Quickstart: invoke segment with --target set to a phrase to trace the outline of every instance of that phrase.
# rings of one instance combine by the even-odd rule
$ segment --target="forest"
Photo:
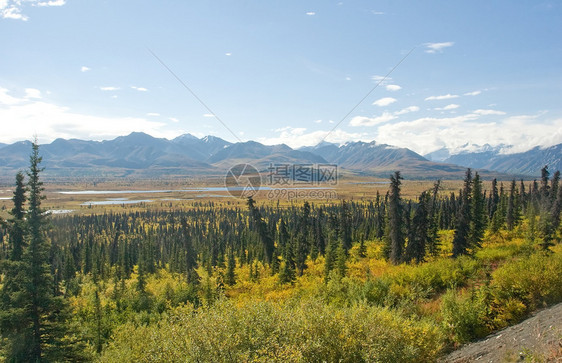
[[[28,171],[15,176],[12,211],[0,228],[0,361],[57,361],[150,362],[162,361],[227,362],[281,361],[298,362],[432,362],[461,345],[523,320],[536,310],[562,301],[562,189],[559,171],[551,173],[546,165],[539,180],[482,181],[478,173],[467,169],[461,190],[444,195],[439,182],[412,200],[401,197],[402,176],[398,171],[391,175],[388,192],[363,200],[287,203],[249,198],[244,204],[207,200],[194,201],[185,209],[148,208],[125,212],[49,215],[42,209],[43,191],[41,160],[38,144],[33,144]]]

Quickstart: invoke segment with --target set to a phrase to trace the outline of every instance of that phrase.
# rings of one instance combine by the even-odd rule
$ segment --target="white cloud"
[[[439,42],[437,43],[425,43],[426,48],[425,52],[433,54],[433,53],[442,52],[444,48],[450,47],[454,45],[454,42]]]
[[[357,127],[358,126],[373,126],[389,122],[398,118],[398,116],[410,113],[419,111],[421,109],[417,106],[410,106],[395,112],[389,112],[385,111],[382,115],[374,117],[358,116],[353,117],[349,124],[351,126]]]
[[[119,87],[109,86],[105,86],[103,87],[99,87],[100,90],[105,91],[116,91],[120,89]]]
[[[322,123],[322,120],[320,119],[318,120],[313,121],[318,124]]]
[[[474,113],[444,118],[426,117],[413,120],[386,124],[379,126],[375,138],[379,142],[409,148],[421,154],[429,153],[443,147],[454,149],[459,148],[467,143],[483,145],[487,143],[491,145],[507,144],[516,146],[509,152],[522,152],[538,145],[545,146],[550,146],[562,143],[562,118],[548,120],[544,119],[544,114],[530,115],[520,115],[492,121],[484,120],[483,115]],[[532,124],[536,127],[527,127]]]
[[[180,120],[174,117],[170,117],[169,120],[175,123],[178,123],[179,121]]]
[[[345,77],[346,82],[347,81],[350,81],[351,79],[351,77]]]
[[[372,14],[377,15],[384,15],[385,13],[386,12],[376,11],[372,11]]]
[[[317,144],[324,140],[328,142],[341,144],[350,141],[358,141],[365,138],[365,134],[357,133],[349,133],[339,129],[335,130],[332,132],[324,130],[309,132],[304,128],[282,127],[274,131],[280,134],[279,135],[271,138],[259,138],[258,141],[264,144],[268,145],[285,144],[293,148],[297,148],[305,146],[312,146]]]
[[[147,116],[156,117],[160,116],[160,114],[158,113],[151,112],[146,114]]]
[[[147,92],[148,90],[148,89],[143,87],[131,86],[132,89],[142,92]]]
[[[374,117],[356,116],[352,118],[349,124],[354,127],[361,126],[373,126],[388,122],[393,120],[397,118],[397,116],[393,114],[388,112],[384,112],[381,116]]]
[[[309,16],[314,16],[316,13],[312,11],[310,11],[305,14]]]
[[[86,72],[91,70],[92,69],[86,66],[82,66],[81,68],[81,72]]]
[[[394,115],[401,115],[413,112],[416,112],[420,110],[421,109],[417,106],[410,106],[396,112],[394,112]]]
[[[10,95],[8,90],[0,88],[0,119],[8,121],[3,123],[2,132],[0,136],[0,142],[9,143],[31,138],[35,133],[41,142],[49,142],[57,138],[77,138],[91,140],[99,140],[110,139],[136,131],[142,131],[157,137],[174,137],[178,133],[174,130],[166,130],[167,123],[150,121],[144,118],[132,117],[105,117],[83,114],[52,103],[34,98],[16,97]]]
[[[26,15],[22,14],[20,9],[18,7],[11,5],[13,6],[6,7],[2,9],[1,14],[2,18],[26,21],[29,19]]]
[[[42,98],[40,90],[32,88],[26,88],[25,90],[25,94],[24,98],[29,99],[33,98],[36,99],[40,99]]]
[[[373,102],[373,106],[374,105],[381,107],[384,107],[396,102],[397,100],[397,99],[390,97],[386,97],[382,98],[377,100],[378,101]]]
[[[216,117],[212,114],[206,113],[207,114],[203,114],[203,117],[207,118],[211,118]]]
[[[0,105],[14,105],[20,103],[24,101],[23,99],[19,99],[8,94],[9,90],[4,88],[0,88]]]
[[[502,111],[493,110],[489,109],[479,109],[474,111],[474,113],[481,115],[505,115],[506,113]]]
[[[56,6],[54,7],[62,6],[66,4],[66,0],[51,0],[47,1],[31,0],[0,0],[0,17],[6,19],[12,19],[26,21],[29,19],[28,16],[22,13],[23,9],[28,6],[45,7],[49,7]]]
[[[49,1],[38,2],[37,5],[38,6],[42,7],[47,6],[61,6],[65,5],[66,1],[64,0],[53,0]]]
[[[440,111],[452,110],[456,109],[460,107],[460,105],[456,104],[450,104],[443,107],[433,109],[435,110]]]
[[[482,91],[478,90],[475,91],[464,93],[464,96],[476,96],[482,93]]]
[[[224,54],[227,56],[231,56],[233,54],[229,52],[228,52]]]
[[[403,88],[401,86],[392,84],[393,85],[386,85],[386,90],[391,91],[397,91]]]
[[[445,94],[447,95],[431,96],[425,98],[425,101],[436,100],[444,100],[457,98],[460,96],[451,94]]]
[[[371,76],[371,79],[376,82],[378,83],[379,81],[382,85],[383,84],[387,82],[392,80],[392,78],[391,77],[387,77],[379,75],[373,75],[375,76]]]

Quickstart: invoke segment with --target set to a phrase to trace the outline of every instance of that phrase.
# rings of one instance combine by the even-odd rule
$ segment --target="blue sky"
[[[0,0],[0,118],[2,125],[1,142],[8,143],[37,136],[40,142],[49,142],[58,137],[103,140],[141,130],[157,137],[171,138],[187,132],[199,136],[210,134],[232,141],[255,140],[269,144],[284,143],[294,147],[315,144],[322,140],[341,143],[358,140],[380,142],[409,148],[423,154],[444,147],[459,149],[465,144],[515,144],[511,151],[523,151],[540,144],[546,146],[562,143],[562,1],[222,1]],[[148,50],[152,50],[235,134],[231,134]],[[342,118],[413,48],[412,52],[346,119]]]

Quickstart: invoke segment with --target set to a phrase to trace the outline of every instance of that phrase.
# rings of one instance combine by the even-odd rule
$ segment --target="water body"
[[[349,182],[348,184],[358,185],[359,184],[378,184],[382,185],[386,184],[390,184],[390,182],[384,181],[374,181],[372,182]]]
[[[207,192],[226,192],[230,190],[240,191],[245,189],[245,187],[203,187],[199,188],[180,189],[172,190],[174,189],[154,190],[94,190],[72,191],[61,191],[57,193],[68,195],[93,195],[116,194],[135,194],[158,193],[190,192],[196,193]],[[298,186],[292,185],[293,186],[280,185],[278,186],[261,186],[258,190],[288,189],[300,190],[315,189],[335,189],[332,187],[308,186]],[[380,182],[385,184],[388,182]]]
[[[115,205],[128,204],[149,203],[155,201],[153,200],[146,199],[138,200],[129,200],[126,198],[112,198],[108,200],[98,201],[88,201],[81,204],[81,205],[85,206],[92,205],[90,206],[99,205]]]
[[[75,210],[67,209],[63,209],[59,210],[49,210],[45,213],[50,214],[56,215],[59,214],[66,214],[71,213]]]

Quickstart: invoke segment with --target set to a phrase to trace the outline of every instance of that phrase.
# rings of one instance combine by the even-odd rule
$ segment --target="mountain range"
[[[445,149],[441,149],[424,156],[430,160],[459,165],[476,169],[484,169],[497,171],[512,174],[519,174],[533,176],[539,176],[542,168],[547,165],[551,171],[558,170],[562,170],[562,144],[555,145],[550,147],[535,147],[527,151],[518,153],[509,153],[513,146],[506,145],[491,146],[487,144],[482,146],[474,145],[468,145],[462,150],[458,151],[454,154],[449,150]]]
[[[324,142],[315,146],[294,149],[284,144],[276,145],[266,145],[253,141],[232,143],[214,136],[199,138],[186,133],[173,139],[156,138],[141,132],[134,132],[128,135],[105,141],[88,141],[76,139],[56,139],[52,143],[41,145],[40,150],[46,175],[81,177],[87,176],[110,177],[130,176],[153,177],[164,175],[221,175],[232,166],[241,163],[248,163],[264,171],[272,164],[335,164],[343,171],[359,174],[386,177],[398,169],[407,178],[461,178],[468,167],[481,170],[483,176],[501,175],[495,172],[537,176],[544,165],[551,165],[551,170],[562,169],[562,144],[549,148],[535,148],[524,153],[506,155],[501,153],[505,148],[484,147],[451,155],[450,151],[445,149],[423,156],[408,149],[374,142],[350,142],[340,145]],[[6,145],[0,143],[0,171],[7,176],[27,167],[31,144],[28,140]]]

